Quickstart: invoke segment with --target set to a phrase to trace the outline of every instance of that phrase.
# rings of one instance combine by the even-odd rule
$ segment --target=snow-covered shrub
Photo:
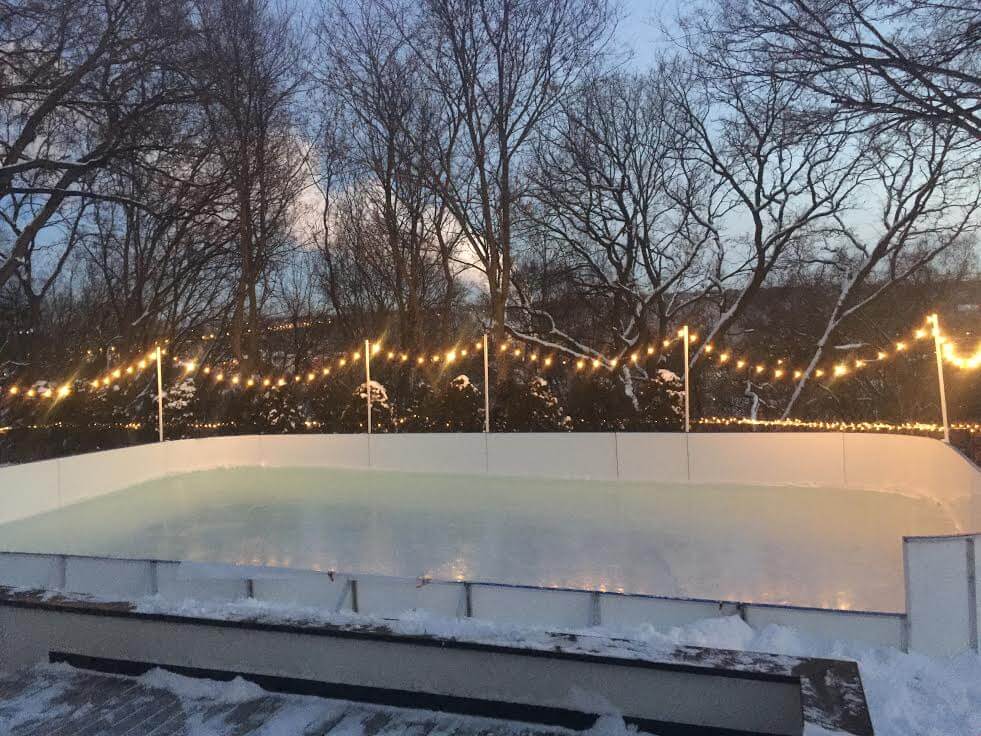
[[[417,432],[479,432],[483,427],[483,397],[482,390],[473,384],[467,375],[461,374],[448,381],[431,386],[427,382],[417,385],[417,402],[400,419],[400,431]]]
[[[241,424],[247,425],[249,431],[261,434],[266,433],[298,433],[308,430],[308,417],[304,409],[299,392],[290,384],[281,387],[270,386],[254,393],[245,394],[251,399],[245,408],[246,412]]]
[[[202,423],[206,421],[206,402],[204,402],[193,377],[189,375],[178,379],[175,383],[167,388],[164,393],[164,406],[165,436],[169,439],[178,439],[197,436],[195,423]],[[153,419],[156,420],[156,391],[154,387],[151,397],[154,411]]]
[[[571,381],[567,403],[577,431],[658,431],[677,430],[682,420],[683,384],[678,376],[665,369],[656,370],[647,377],[640,375],[631,375],[628,382],[621,376],[599,368]]]
[[[509,372],[491,387],[491,426],[493,431],[523,432],[572,431],[573,422],[547,379],[538,375],[528,376],[516,370]]]

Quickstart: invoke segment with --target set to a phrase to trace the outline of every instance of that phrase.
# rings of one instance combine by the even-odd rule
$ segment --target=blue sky
[[[640,69],[647,66],[657,51],[665,48],[670,42],[660,28],[660,24],[671,25],[683,0],[622,0],[623,18],[618,29],[617,40],[625,48],[633,52],[633,64]]]

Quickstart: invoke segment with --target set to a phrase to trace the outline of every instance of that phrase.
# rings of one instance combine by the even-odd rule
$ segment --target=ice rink
[[[893,494],[829,488],[775,486],[697,485],[557,480],[312,469],[239,468],[173,476],[0,527],[0,549],[255,564],[339,571],[488,581],[869,610],[903,611],[902,535],[943,534],[958,531],[940,506],[930,501]]]

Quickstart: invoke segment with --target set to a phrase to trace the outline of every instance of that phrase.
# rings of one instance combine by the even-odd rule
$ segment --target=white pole
[[[933,331],[939,388],[942,417],[944,436],[944,442],[950,444],[950,437],[948,415],[943,368],[942,347],[938,314],[933,314],[928,317],[933,326]]]
[[[684,358],[684,432],[689,434],[690,428],[690,408],[689,359],[689,328],[687,324],[683,326]]]
[[[155,350],[158,397],[158,434],[160,443],[164,441],[164,426],[163,403],[162,372],[162,356],[161,349],[158,345]]]
[[[365,350],[364,354],[365,360],[366,389],[367,401],[367,432],[370,436],[372,428],[372,411],[371,388],[370,359],[370,342],[366,339],[364,342]]]
[[[483,359],[484,381],[484,406],[485,410],[484,433],[490,433],[489,392],[489,367],[488,344],[488,336],[486,332],[483,335]]]

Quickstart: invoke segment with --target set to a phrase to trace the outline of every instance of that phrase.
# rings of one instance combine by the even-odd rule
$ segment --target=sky
[[[684,5],[684,0],[621,0],[622,4],[623,17],[617,30],[616,41],[632,54],[631,64],[639,69],[644,68],[650,63],[656,53],[672,43],[659,25],[672,25],[680,7]]]

